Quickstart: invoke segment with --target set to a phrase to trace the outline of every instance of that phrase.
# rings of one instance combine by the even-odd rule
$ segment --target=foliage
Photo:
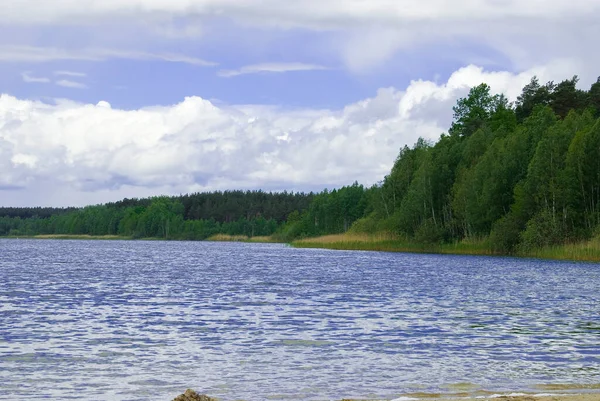
[[[228,191],[172,197],[163,196],[143,199],[125,199],[118,202],[80,208],[53,209],[49,208],[0,208],[0,235],[22,236],[45,235],[90,235],[95,236],[116,235],[135,238],[154,238],[196,240],[205,239],[216,234],[241,235],[249,237],[273,235],[290,212],[306,209],[313,194],[291,193],[286,192],[274,194],[257,191]]]
[[[454,108],[454,120],[448,134],[432,145],[421,139],[411,148],[402,148],[390,174],[378,185],[369,190],[365,216],[357,221],[351,231],[373,234],[379,230],[394,232],[412,239],[416,243],[427,245],[462,242],[472,238],[488,238],[491,249],[496,252],[509,253],[589,238],[600,226],[600,122],[598,118],[598,99],[600,91],[600,79],[588,92],[577,89],[577,77],[555,84],[551,82],[541,86],[535,76],[512,106],[502,95],[492,95],[489,87],[483,84],[471,89],[467,97],[459,100]]]
[[[356,182],[354,184],[330,191],[326,190],[314,196],[309,208],[301,215],[293,212],[288,218],[287,222],[280,231],[277,238],[287,241],[294,239],[321,235],[342,233],[347,231],[355,221],[364,216],[369,198],[367,190]]]
[[[365,235],[371,239],[381,233],[400,239],[401,245],[388,238],[374,240],[381,249],[434,249],[452,250],[477,248],[479,252],[513,253],[518,252],[530,254],[537,249],[553,249],[575,241],[588,241],[600,232],[600,79],[587,91],[577,88],[578,78],[574,77],[558,83],[550,82],[542,85],[535,76],[513,104],[484,84],[475,87],[453,107],[454,119],[448,132],[434,144],[421,138],[411,147],[403,146],[389,174],[380,182],[368,188],[356,183],[341,188],[314,193],[268,193],[260,191],[227,191],[141,199],[125,199],[118,202],[82,208],[0,208],[0,235],[112,235],[193,240],[212,238],[246,238],[268,236],[283,241],[349,233],[352,244],[365,243],[355,239]],[[302,243],[318,244],[314,239]]]

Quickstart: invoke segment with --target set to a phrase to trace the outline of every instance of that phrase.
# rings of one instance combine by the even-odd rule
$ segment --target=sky
[[[452,106],[473,86],[487,82],[495,93],[504,93],[513,101],[535,74],[541,81],[560,81],[578,74],[580,87],[587,90],[600,74],[600,55],[596,43],[600,33],[600,0],[63,0],[0,0],[0,139],[0,206],[81,206],[131,198],[217,190],[320,191],[358,182],[370,186],[384,179],[403,145],[412,145],[421,137],[435,142],[452,122]]]

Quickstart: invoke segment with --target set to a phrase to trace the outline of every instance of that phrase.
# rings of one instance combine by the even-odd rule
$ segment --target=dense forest
[[[504,95],[492,95],[491,88],[485,84],[472,88],[467,96],[456,103],[452,127],[434,144],[420,138],[412,147],[402,147],[390,173],[379,183],[367,189],[357,183],[338,189],[316,193],[219,192],[147,199],[127,199],[115,203],[78,209],[0,209],[0,235],[67,234],[112,234],[136,237],[157,237],[173,239],[204,239],[216,233],[252,236],[270,235],[282,241],[349,231],[369,233],[387,232],[425,244],[453,242],[471,238],[488,238],[495,251],[504,253],[587,239],[600,234],[600,78],[586,91],[577,88],[578,78],[542,84],[534,77],[513,104]]]
[[[314,194],[296,193],[268,193],[261,191],[226,191],[223,192],[199,193],[173,197],[164,196],[140,199],[124,199],[118,202],[80,208],[0,208],[0,235],[19,236],[27,236],[43,234],[88,235],[117,235],[138,238],[155,238],[201,240],[220,233],[232,235],[261,236],[271,236],[293,211],[303,211],[307,209]]]
[[[513,104],[501,95],[491,95],[491,88],[485,84],[472,88],[467,97],[459,100],[454,108],[454,120],[448,132],[435,144],[420,139],[412,148],[404,147],[400,152],[391,171],[381,183],[365,191],[357,211],[363,216],[354,223],[352,230],[358,232],[391,232],[418,243],[429,244],[459,241],[468,238],[487,238],[496,252],[505,253],[588,239],[600,233],[600,77],[587,92],[577,88],[577,77],[557,83],[549,82],[542,85],[535,76]],[[327,222],[329,209],[335,209],[336,198],[322,194],[315,197],[311,206],[297,222],[288,222],[283,231],[291,237],[302,235],[318,235],[328,231],[341,231],[340,222],[332,226]]]

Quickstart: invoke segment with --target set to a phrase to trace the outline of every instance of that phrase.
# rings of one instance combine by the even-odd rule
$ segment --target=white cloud
[[[260,64],[248,65],[235,70],[222,70],[218,72],[218,75],[222,77],[230,77],[248,74],[253,74],[266,72],[269,73],[277,73],[301,71],[324,70],[328,68],[320,65],[300,63],[262,63]]]
[[[36,77],[32,75],[30,71],[26,71],[21,73],[22,78],[24,82],[29,83],[49,83],[50,79],[46,77]]]
[[[18,153],[12,156],[11,161],[15,166],[23,165],[27,166],[29,168],[34,168],[37,162],[37,158],[35,155],[31,155]]]
[[[92,0],[66,0],[56,3],[39,0],[21,0],[17,2],[0,2],[0,20],[7,22],[35,23],[68,22],[80,19],[90,19],[131,14],[166,14],[172,16],[207,16],[220,15],[262,24],[328,28],[357,23],[397,25],[412,21],[452,20],[463,21],[465,16],[483,21],[504,18],[568,18],[579,15],[587,15],[591,11],[600,11],[600,6],[596,0],[579,0],[575,7],[572,1],[564,0],[462,0],[451,2],[444,0],[405,0],[401,2],[392,0],[372,0],[367,2],[356,0],[323,1],[319,0],[299,0],[292,2],[277,0],[267,0],[259,2],[247,0],[106,0],[99,2]]]
[[[218,64],[198,58],[175,53],[157,53],[129,50],[98,48],[74,49],[67,49],[52,47],[42,47],[19,45],[0,45],[0,61],[9,62],[22,62],[37,63],[64,60],[103,61],[114,59],[151,60],[160,60],[169,62],[189,64],[199,66],[214,66]]]
[[[177,24],[172,21],[168,21],[165,23],[159,23],[154,26],[154,30],[157,35],[165,37],[171,39],[198,39],[203,35],[204,31],[201,24],[196,21],[188,23],[182,24],[181,23]]]
[[[393,56],[400,46],[408,42],[407,38],[400,31],[393,29],[378,27],[370,27],[357,30],[351,33],[348,37],[344,37],[339,47],[343,59],[348,68],[353,71],[358,72],[366,71],[375,66],[386,61]]]
[[[54,75],[60,76],[79,77],[86,77],[87,75],[86,73],[73,71],[64,70],[60,70],[58,71],[54,71]]]
[[[600,34],[600,2],[596,0],[578,0],[575,5],[571,0],[369,0],[338,0],[334,1],[312,0],[285,1],[281,0],[105,0],[101,2],[90,0],[63,0],[55,3],[41,0],[0,1],[0,24],[8,27],[62,25],[76,25],[90,30],[88,46],[125,41],[134,47],[152,48],[157,38],[143,34],[150,32],[161,35],[158,43],[165,45],[161,39],[176,40],[196,39],[201,36],[203,41],[215,40],[217,46],[230,37],[232,42],[249,44],[260,48],[261,38],[270,30],[301,28],[292,32],[319,31],[321,47],[313,42],[306,49],[313,56],[335,54],[353,72],[371,72],[374,67],[382,65],[403,50],[416,50],[431,53],[442,48],[452,48],[449,52],[464,64],[466,55],[459,55],[461,45],[494,54],[496,60],[508,58],[504,65],[519,71],[560,57],[586,61],[597,66],[600,62],[599,52],[590,52]],[[73,50],[0,46],[0,61],[28,61],[35,62],[63,59],[86,60],[103,60],[111,58],[150,59],[210,66],[216,63],[185,55],[103,49]],[[131,31],[133,25],[142,31]]]
[[[82,83],[70,80],[63,79],[56,82],[56,85],[69,88],[80,89],[86,89],[87,87],[88,86]]]
[[[50,104],[2,95],[0,101],[0,187],[9,188],[23,186],[23,190],[3,191],[3,198],[15,202],[54,202],[62,204],[80,202],[92,203],[129,196],[222,189],[249,188],[306,190],[345,185],[357,180],[365,184],[377,182],[388,172],[401,146],[414,143],[419,136],[435,140],[448,126],[457,97],[465,95],[471,86],[487,81],[495,91],[504,91],[514,98],[535,73],[542,81],[563,79],[565,66],[558,63],[515,74],[504,72],[488,72],[476,66],[465,67],[452,74],[447,82],[413,81],[404,90],[380,89],[375,97],[351,104],[340,110],[303,110],[289,111],[267,106],[217,106],[199,97],[190,97],[175,105],[126,111],[112,108],[106,101],[93,105],[66,101]],[[70,196],[50,197],[47,191]]]
[[[0,22],[10,26],[32,26],[49,24],[97,26],[97,38],[107,37],[106,25],[101,25],[108,21],[121,29],[139,21],[153,32],[157,32],[168,38],[208,38],[202,23],[218,21],[235,21],[243,29],[251,26],[262,30],[299,28],[331,33],[338,36],[329,45],[328,52],[334,51],[354,71],[363,71],[386,62],[401,49],[409,47],[416,49],[432,43],[445,47],[463,43],[472,46],[492,48],[507,56],[517,69],[525,69],[558,57],[594,57],[597,63],[600,57],[589,53],[589,49],[596,47],[595,39],[600,35],[600,2],[596,0],[579,0],[575,3],[569,0],[369,0],[338,0],[334,1],[308,0],[285,1],[279,0],[250,1],[245,0],[105,0],[101,2],[90,0],[63,0],[59,2],[49,2],[45,0],[0,1]],[[16,52],[7,58],[36,60],[52,58],[98,59],[112,58],[161,59],[203,65],[214,65],[209,62],[191,57],[129,52],[117,55],[97,50],[72,53],[54,49],[54,54],[44,54]],[[7,52],[0,49],[0,60],[7,60],[1,54]]]

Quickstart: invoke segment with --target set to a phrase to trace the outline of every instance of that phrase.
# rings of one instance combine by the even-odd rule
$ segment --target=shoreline
[[[97,236],[84,234],[80,235],[74,234],[41,234],[43,235],[23,236],[5,236],[0,238],[9,239],[41,239],[39,240],[47,239],[82,240],[135,240],[131,237],[114,235],[105,235]]]
[[[565,244],[513,254],[506,254],[492,251],[490,244],[484,239],[474,240],[464,240],[459,242],[431,245],[409,242],[387,234],[356,234],[347,233],[343,234],[330,235],[308,238],[292,241],[290,245],[297,248],[308,248],[338,250],[351,250],[434,254],[510,257],[587,262],[600,262],[600,238],[573,244]]]
[[[405,395],[389,400],[357,398],[344,398],[340,401],[417,401],[428,400],[451,401],[465,401],[486,400],[509,401],[600,401],[600,393],[527,393],[515,392],[513,393],[495,393],[487,395],[468,395],[464,394],[448,395],[423,395],[419,396],[409,395]]]
[[[420,401],[433,399],[442,401],[483,400],[516,401],[529,401],[533,400],[540,401],[600,401],[600,390],[595,389],[591,389],[587,392],[581,392],[582,388],[577,392],[553,392],[549,391],[529,392],[522,392],[518,391],[512,392],[495,392],[482,390],[473,392],[445,393],[407,393],[388,401]],[[343,398],[342,401],[375,401],[375,400],[359,398]]]
[[[16,240],[23,239],[46,240],[105,240],[128,241],[178,241],[201,242],[234,242],[257,243],[285,243],[285,242],[272,239],[271,237],[261,236],[252,237],[240,236],[235,236],[220,234],[209,237],[203,240],[195,240],[179,239],[152,237],[141,237],[137,238],[129,236],[111,235],[68,234],[42,234],[39,235],[5,236],[0,236],[0,239],[5,239]]]
[[[542,392],[536,393],[508,392],[506,393],[493,393],[485,395],[444,395],[429,397],[419,397],[403,396],[389,401],[408,401],[415,400],[434,399],[442,401],[469,400],[487,400],[510,401],[600,401],[600,392],[578,393],[554,393]],[[344,399],[341,401],[366,401],[358,399]]]
[[[590,240],[577,243],[560,245],[513,254],[505,254],[493,251],[485,240],[464,240],[459,242],[434,245],[421,244],[405,241],[386,234],[355,234],[345,233],[306,238],[287,242],[277,240],[270,236],[250,237],[238,235],[217,234],[203,240],[168,239],[162,238],[138,238],[115,235],[104,235],[100,236],[88,235],[52,234],[29,236],[2,236],[0,239],[70,240],[108,240],[141,241],[178,241],[211,242],[273,243],[286,244],[295,248],[306,248],[353,251],[370,251],[427,254],[465,255],[528,258],[599,263],[600,259],[600,237]]]
[[[404,394],[392,399],[372,398],[342,398],[341,401],[419,401],[435,399],[441,401],[464,401],[487,400],[510,401],[600,401],[600,391],[597,389],[589,389],[590,392],[516,392],[502,392],[478,391],[474,392],[442,394],[434,393],[410,393]],[[204,394],[200,394],[190,389],[177,397],[172,401],[218,401],[219,399]],[[586,388],[579,388],[580,391]]]
[[[448,394],[432,395],[426,394],[422,396],[407,395],[394,399],[397,401],[406,401],[415,400],[434,399],[446,401],[455,400],[488,400],[511,401],[600,401],[600,392],[597,390],[587,392],[557,392],[555,393],[546,391],[534,392],[506,392],[502,393],[494,392],[476,392],[473,394]],[[349,399],[344,401],[351,401]]]

